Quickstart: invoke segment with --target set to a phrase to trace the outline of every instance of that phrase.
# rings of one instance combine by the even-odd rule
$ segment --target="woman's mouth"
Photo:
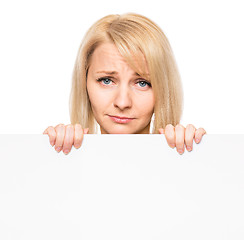
[[[129,118],[125,117],[113,116],[108,115],[111,119],[113,121],[117,123],[127,123],[133,120],[134,119],[136,118]]]

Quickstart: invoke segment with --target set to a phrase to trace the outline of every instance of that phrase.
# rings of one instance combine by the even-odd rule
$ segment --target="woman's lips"
[[[109,115],[109,116],[114,122],[119,123],[127,123],[133,120],[135,118],[128,118],[124,117],[112,116]]]

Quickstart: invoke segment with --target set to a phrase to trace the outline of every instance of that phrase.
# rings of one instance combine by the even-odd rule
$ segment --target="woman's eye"
[[[106,77],[104,77],[97,79],[98,82],[102,82],[103,85],[111,85],[111,82],[113,82],[110,78]],[[140,84],[138,85],[142,88],[146,88],[146,86],[151,87],[151,84],[148,82],[144,80],[145,81],[139,81],[135,84]]]
[[[97,79],[98,82],[102,82],[106,85],[110,85],[109,84],[112,80],[108,78],[101,78]]]
[[[151,86],[151,84],[149,82],[145,81],[140,81],[136,83],[139,83],[140,86],[144,88],[144,87],[148,85],[150,88]]]

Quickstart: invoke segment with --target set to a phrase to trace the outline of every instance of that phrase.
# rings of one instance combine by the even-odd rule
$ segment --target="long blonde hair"
[[[177,125],[180,121],[183,105],[183,93],[181,80],[174,56],[168,40],[161,29],[153,22],[144,16],[133,13],[128,13],[120,15],[118,14],[105,16],[93,24],[86,33],[80,45],[74,67],[72,79],[72,85],[70,95],[69,107],[71,124],[79,123],[84,128],[89,128],[89,133],[97,133],[97,123],[93,114],[86,86],[87,73],[90,65],[91,57],[96,47],[105,42],[111,42],[115,44],[121,54],[133,70],[142,76],[146,76],[145,67],[140,59],[142,53],[145,57],[147,63],[153,91],[155,97],[154,118],[152,132],[154,134],[158,133],[158,128],[164,128],[168,124]],[[137,65],[135,65],[135,59],[139,60]]]

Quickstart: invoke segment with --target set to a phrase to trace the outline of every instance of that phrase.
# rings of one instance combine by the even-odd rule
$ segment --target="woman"
[[[203,128],[196,129],[191,123],[184,128],[179,122],[182,114],[183,97],[181,81],[170,45],[162,30],[151,20],[139,14],[129,13],[121,15],[109,15],[97,21],[87,32],[80,46],[73,71],[72,86],[70,97],[70,111],[71,125],[58,124],[55,128],[51,126],[42,133],[49,135],[51,145],[55,147],[58,152],[62,150],[66,155],[71,150],[73,143],[75,148],[80,148],[83,138],[83,134],[98,132],[97,123],[100,127],[101,134],[149,134],[151,125],[153,134],[164,134],[170,147],[175,147],[181,155],[184,151],[184,144],[188,151],[192,151],[193,139],[198,143],[206,132]]]

